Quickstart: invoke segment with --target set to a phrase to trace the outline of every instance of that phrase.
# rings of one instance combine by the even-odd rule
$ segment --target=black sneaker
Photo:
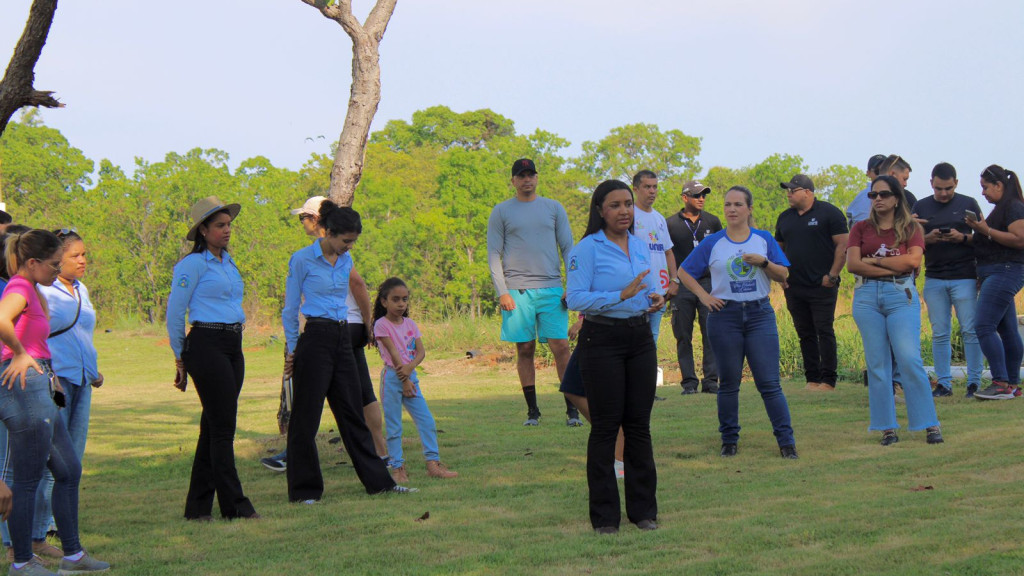
[[[974,398],[975,394],[979,388],[978,384],[968,384],[965,396],[967,398]]]
[[[725,457],[734,457],[737,453],[737,444],[722,444],[720,454],[720,456]]]
[[[697,391],[698,392],[696,388],[690,388],[684,387],[682,390],[681,394],[684,395],[697,394]]]
[[[263,465],[270,470],[277,472],[285,472],[287,468],[286,460],[282,459],[278,459],[273,457],[266,457],[259,460]]]
[[[522,426],[539,426],[539,419],[541,415],[539,408],[533,408],[528,411],[528,415],[527,419]]]
[[[795,445],[780,446],[780,453],[783,459],[799,459],[799,457],[795,447]]]
[[[931,427],[927,429],[927,433],[926,440],[928,444],[938,444],[944,442],[940,429],[936,426],[937,427]]]
[[[899,442],[899,439],[897,435],[895,430],[885,430],[883,434],[880,444],[883,446],[888,446]]]
[[[932,390],[932,396],[936,398],[941,397],[949,397],[953,395],[951,389],[944,387],[946,386],[938,385]]]
[[[1016,395],[1016,387],[1004,382],[993,382],[990,386],[983,390],[975,392],[974,397],[981,400],[1006,400],[1013,399]]]
[[[575,406],[567,409],[566,413],[567,417],[566,425],[569,427],[579,427],[583,426],[583,422],[580,418],[578,410]]]
[[[703,385],[701,392],[711,394],[717,394],[719,389],[718,384]]]

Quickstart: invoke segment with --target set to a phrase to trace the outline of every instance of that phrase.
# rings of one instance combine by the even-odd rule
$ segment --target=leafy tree
[[[635,173],[644,169],[652,170],[666,181],[677,177],[690,178],[701,170],[697,160],[701,147],[701,138],[687,135],[680,130],[674,129],[662,132],[655,124],[636,123],[615,128],[606,137],[597,142],[587,141],[582,144],[582,153],[573,163],[597,181],[611,178],[630,182]]]

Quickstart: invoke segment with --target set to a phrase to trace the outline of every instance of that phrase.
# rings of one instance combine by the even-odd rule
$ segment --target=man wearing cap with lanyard
[[[574,244],[566,212],[559,202],[536,195],[537,171],[533,160],[524,158],[514,161],[511,170],[511,181],[517,196],[495,206],[489,218],[487,235],[488,263],[502,313],[501,340],[516,343],[518,374],[529,413],[523,426],[537,426],[541,415],[536,399],[534,355],[537,340],[547,342],[555,359],[559,382],[562,378],[569,356],[568,333],[568,313],[565,304],[561,268]],[[579,418],[576,408],[566,399],[568,420]]]
[[[694,318],[697,318],[702,337],[703,357],[702,361],[703,377],[702,391],[706,393],[718,393],[718,373],[714,356],[708,340],[706,325],[708,309],[698,301],[697,296],[679,284],[677,269],[673,269],[671,281],[680,286],[672,301],[673,309],[671,321],[672,330],[677,342],[677,359],[682,375],[682,394],[696,394],[699,381],[697,377],[692,344]],[[681,263],[705,237],[723,229],[720,220],[715,216],[703,211],[706,197],[712,190],[695,179],[685,183],[682,189],[683,209],[667,218],[667,222],[675,263]],[[711,278],[709,272],[697,280],[705,290],[711,292]]]
[[[829,203],[815,198],[813,181],[804,174],[796,174],[788,183],[783,182],[779,185],[785,189],[791,207],[779,215],[776,225],[775,238],[791,263],[790,272],[784,291],[787,305],[799,339],[808,390],[831,391],[835,389],[838,365],[836,340],[833,326],[840,279],[839,274],[844,265],[848,236],[845,214]]]

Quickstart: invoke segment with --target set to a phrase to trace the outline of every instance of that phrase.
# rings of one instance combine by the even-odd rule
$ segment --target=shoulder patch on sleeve
[[[578,268],[577,256],[572,256],[570,259],[569,266],[568,270],[573,271],[577,270]]]
[[[189,276],[186,274],[182,274],[177,281],[177,285],[182,288],[188,288],[191,282]]]

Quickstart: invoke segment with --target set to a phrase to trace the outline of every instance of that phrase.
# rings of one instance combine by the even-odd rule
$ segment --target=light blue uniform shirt
[[[868,219],[871,207],[871,202],[866,195],[871,189],[870,185],[858,193],[848,206],[846,212],[848,223],[850,227],[857,222]]]
[[[325,318],[337,321],[346,320],[348,315],[346,299],[349,289],[349,280],[353,265],[352,257],[348,252],[338,257],[332,266],[324,257],[320,242],[316,240],[313,244],[294,253],[289,261],[289,272],[286,282],[286,293],[282,319],[288,353],[293,353],[298,339],[299,331],[299,311],[307,318]]]
[[[65,285],[59,279],[50,286],[37,285],[46,300],[49,312],[51,333],[72,327],[60,335],[48,339],[48,346],[51,352],[51,363],[54,371],[59,377],[67,379],[74,385],[79,386],[90,383],[98,377],[97,352],[93,342],[93,334],[96,323],[96,314],[85,285],[76,280],[73,283],[75,291],[81,299],[81,307],[77,322],[75,320],[79,302],[78,297],[68,291]]]
[[[190,323],[203,322],[232,324],[245,322],[245,315],[242,306],[244,283],[236,265],[229,253],[222,250],[222,260],[218,259],[208,251],[189,254],[174,266],[172,285],[167,308],[167,328],[171,346],[176,358],[180,358],[184,344],[185,334],[186,312]]]
[[[614,318],[628,318],[644,314],[651,305],[649,295],[656,293],[656,287],[646,280],[647,287],[631,298],[623,301],[619,297],[623,289],[642,272],[649,274],[651,265],[650,252],[646,243],[631,234],[628,235],[629,257],[601,231],[585,237],[571,250],[567,269],[567,303],[569,308],[590,315],[599,315]]]

